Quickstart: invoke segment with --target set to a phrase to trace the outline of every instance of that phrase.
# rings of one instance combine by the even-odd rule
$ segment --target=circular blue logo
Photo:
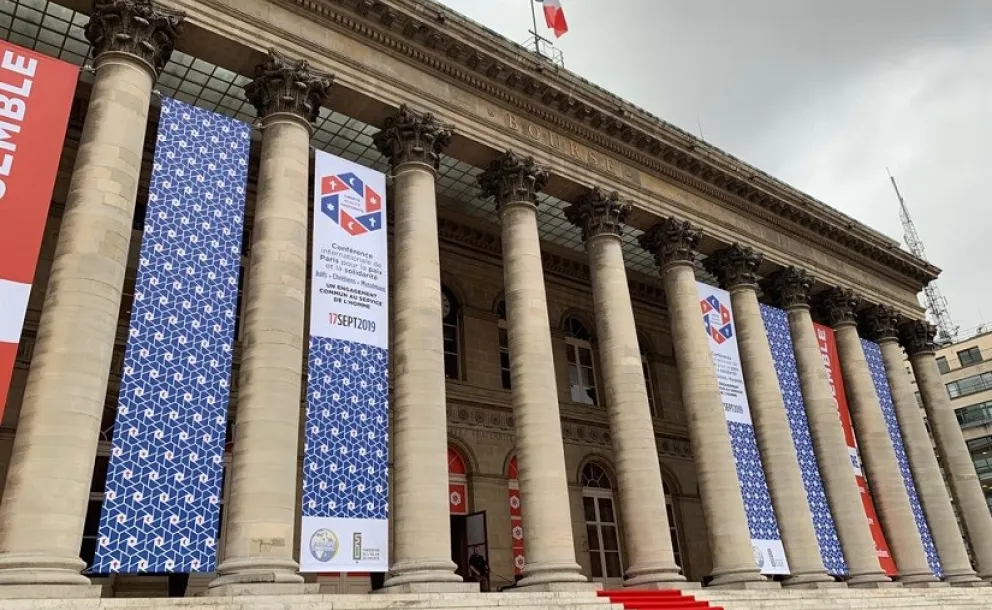
[[[322,528],[315,531],[310,538],[309,545],[310,553],[317,561],[324,562],[330,561],[337,554],[339,547],[339,542],[338,538],[334,532],[326,528]]]

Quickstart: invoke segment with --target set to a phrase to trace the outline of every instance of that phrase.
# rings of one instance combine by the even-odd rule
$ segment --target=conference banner
[[[880,347],[877,343],[862,338],[862,345],[890,438],[896,457],[921,539],[931,570],[935,576],[942,579],[943,573],[939,557],[914,481],[895,409]]]
[[[762,574],[789,574],[788,564],[773,508],[751,417],[738,346],[736,329],[729,292],[697,282],[697,289],[701,310],[701,321],[706,331],[716,373],[733,450],[756,563]]]
[[[51,200],[78,75],[78,67],[0,39],[0,176],[0,419],[4,410]]]
[[[164,97],[161,108],[117,413],[93,573],[211,572],[215,570],[234,328],[236,315],[251,128],[247,124]]]
[[[315,151],[315,166],[310,325],[302,509],[300,569],[304,572],[382,572],[388,570],[388,295],[385,175],[321,151]]]
[[[793,442],[797,455],[808,503],[821,553],[821,558],[828,573],[835,576],[847,575],[848,571],[842,548],[829,505],[816,456],[804,404],[787,313],[780,309],[762,304],[761,312],[790,426]]]
[[[898,571],[888,546],[867,485],[862,467],[843,381],[835,335],[833,329],[814,322],[814,327],[833,396],[836,403],[854,474],[860,490],[862,501],[874,541],[877,556],[883,571],[890,576],[898,576]]]

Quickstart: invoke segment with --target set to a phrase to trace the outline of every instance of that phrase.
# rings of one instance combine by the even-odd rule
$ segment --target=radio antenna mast
[[[924,291],[927,311],[932,322],[937,328],[937,341],[941,344],[949,344],[955,342],[958,332],[958,327],[953,323],[949,310],[947,301],[941,293],[934,280],[924,287]],[[924,244],[919,235],[903,198],[899,190],[895,179],[886,167],[886,169],[900,205],[900,216],[904,233],[904,240],[911,253],[923,261],[927,261]]]

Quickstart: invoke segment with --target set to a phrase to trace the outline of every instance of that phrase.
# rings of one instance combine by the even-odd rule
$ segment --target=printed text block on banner
[[[165,97],[162,104],[119,403],[93,572],[212,572],[215,567],[233,337],[237,303],[250,133],[246,124]]]
[[[774,512],[751,417],[737,340],[737,330],[729,293],[721,289],[697,282],[697,289],[701,310],[701,323],[706,331],[717,377],[734,455],[756,563],[762,574],[789,574],[789,568]]]
[[[0,39],[0,90],[3,102],[0,117],[0,418],[3,413],[43,236],[78,75],[78,67]]]
[[[862,338],[862,345],[887,427],[910,503],[921,538],[931,571],[939,578],[943,577],[941,564],[915,484],[910,467],[896,413],[880,347],[877,343]]]
[[[809,508],[811,513],[823,563],[828,573],[835,576],[846,575],[848,571],[822,480],[809,426],[802,394],[787,312],[761,303],[760,308],[790,426],[793,442],[796,452]]]
[[[380,572],[388,569],[388,287],[385,182],[383,174],[317,150],[315,157],[313,248],[305,442],[300,565],[303,572]]]

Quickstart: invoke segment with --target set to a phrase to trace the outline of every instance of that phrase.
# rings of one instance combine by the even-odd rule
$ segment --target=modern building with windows
[[[992,511],[992,332],[981,330],[970,338],[940,347],[936,353],[936,361],[952,407],[962,430],[986,499]]]
[[[213,550],[210,566],[180,582],[179,594],[232,595],[367,592],[375,580],[367,571],[300,571],[301,553],[331,557],[348,546],[356,562],[387,551],[330,531],[301,542],[301,514],[318,503],[301,497],[312,451],[309,373],[325,363],[308,341],[312,232],[316,219],[340,215],[315,163],[319,151],[386,174],[389,286],[388,397],[388,554],[384,593],[469,592],[467,559],[480,548],[487,555],[494,585],[529,591],[590,591],[594,588],[789,588],[979,585],[992,580],[992,519],[973,473],[986,471],[972,430],[964,437],[952,406],[992,400],[985,359],[970,351],[942,375],[917,293],[940,272],[878,232],[431,0],[6,0],[0,4],[0,40],[80,68],[41,246],[0,431],[0,598],[154,597],[176,592],[168,554],[200,541]],[[207,398],[163,415],[141,401],[122,409],[133,365],[149,348],[131,338],[146,329],[154,338],[210,312],[152,313],[143,287],[150,270],[140,245],[155,237],[162,163],[178,156],[194,165],[200,152],[163,147],[164,129],[190,128],[165,107],[177,101],[190,117],[244,127],[245,211],[233,224],[232,299],[230,368],[191,359],[189,365],[222,368],[211,388],[229,398],[214,434],[201,434]],[[148,502],[140,491],[121,500],[114,487],[134,477],[151,485],[176,454],[150,434],[143,449],[125,457],[120,442],[141,433],[120,423],[142,410],[190,425],[214,454],[217,477],[208,502],[220,521],[196,521],[199,539],[147,540],[133,527],[169,525],[187,496],[154,489],[163,509],[110,511],[110,501]],[[146,547],[133,570],[96,560],[111,543]],[[902,365],[908,353],[937,445],[934,451]],[[352,381],[345,352],[326,382]],[[171,204],[187,213],[207,202],[177,199]],[[152,460],[134,471],[114,465],[125,459]],[[363,392],[366,372],[351,364]]]

